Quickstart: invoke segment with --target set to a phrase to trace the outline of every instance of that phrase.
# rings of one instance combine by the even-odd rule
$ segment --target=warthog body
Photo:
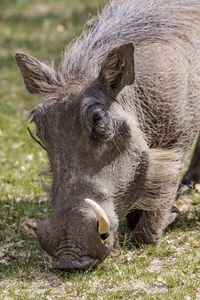
[[[83,35],[66,51],[61,73],[57,73],[54,69],[25,54],[17,53],[16,58],[29,92],[41,94],[46,99],[33,111],[33,120],[36,124],[37,132],[47,151],[52,172],[53,182],[51,192],[53,211],[52,216],[46,221],[33,220],[25,218],[22,222],[25,228],[37,237],[42,247],[54,257],[53,266],[59,269],[82,269],[98,263],[113,249],[115,233],[119,222],[127,217],[131,230],[130,241],[135,244],[146,243],[156,243],[164,230],[177,216],[177,211],[172,208],[177,194],[178,184],[188,151],[199,131],[200,119],[200,0],[119,0],[108,5]]]

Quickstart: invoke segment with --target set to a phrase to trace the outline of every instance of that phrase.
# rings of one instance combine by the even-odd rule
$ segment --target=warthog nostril
[[[91,268],[97,266],[100,262],[100,260],[88,256],[84,256],[79,260],[71,260],[64,257],[59,258],[54,260],[52,264],[53,268],[63,270],[78,270]]]

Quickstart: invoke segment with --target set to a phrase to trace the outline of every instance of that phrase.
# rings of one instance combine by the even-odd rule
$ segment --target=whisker
[[[36,142],[46,151],[47,151],[46,147],[34,136],[29,127],[27,127],[27,131],[28,131],[32,139]]]

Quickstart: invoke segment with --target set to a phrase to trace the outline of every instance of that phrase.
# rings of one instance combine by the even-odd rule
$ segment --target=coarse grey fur
[[[119,221],[127,217],[131,230],[130,241],[135,244],[146,243],[156,243],[164,230],[177,216],[177,210],[172,209],[176,197],[180,176],[189,150],[199,131],[200,117],[200,0],[121,0],[110,2],[98,17],[66,51],[61,72],[59,73],[29,55],[18,53],[16,57],[27,88],[32,93],[40,93],[46,100],[35,109],[33,119],[37,127],[37,134],[47,149],[53,177],[52,192],[53,213],[50,219],[42,221],[22,219],[24,226],[37,235],[42,247],[54,257],[53,267],[60,269],[81,269],[97,263],[107,255],[113,247],[115,234]],[[99,203],[106,213],[110,222],[110,240],[108,244],[104,243],[104,238],[97,233],[97,220],[95,214],[85,203],[84,198],[90,198]]]

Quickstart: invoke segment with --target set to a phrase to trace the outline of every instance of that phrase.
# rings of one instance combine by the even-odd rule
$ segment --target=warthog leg
[[[153,212],[142,211],[140,219],[137,224],[135,228],[132,232],[130,236],[130,239],[131,243],[137,246],[141,244],[156,244],[162,234],[164,229],[174,222],[177,217],[180,213],[178,209],[174,206],[173,206],[170,211],[170,212],[163,214],[163,210],[159,209]]]
[[[173,205],[176,198],[180,175],[183,165],[183,159],[186,154],[178,152],[174,150],[150,149],[148,159],[149,160],[148,167],[148,171],[145,183],[144,181],[143,191],[137,200],[136,208],[137,210],[133,213],[134,215],[135,225],[132,221],[132,227],[133,229],[130,235],[130,242],[136,245],[143,244],[156,244],[162,234],[164,229],[175,220],[179,213],[178,209]],[[128,215],[128,224],[131,225],[130,219],[131,215]]]
[[[143,211],[141,210],[134,210],[128,214],[126,218],[127,218],[127,224],[129,229],[133,231],[138,223]],[[168,215],[168,218],[166,220],[166,227],[167,227],[174,222],[178,215],[179,217],[180,213],[180,212],[178,208],[174,205],[173,205]]]

